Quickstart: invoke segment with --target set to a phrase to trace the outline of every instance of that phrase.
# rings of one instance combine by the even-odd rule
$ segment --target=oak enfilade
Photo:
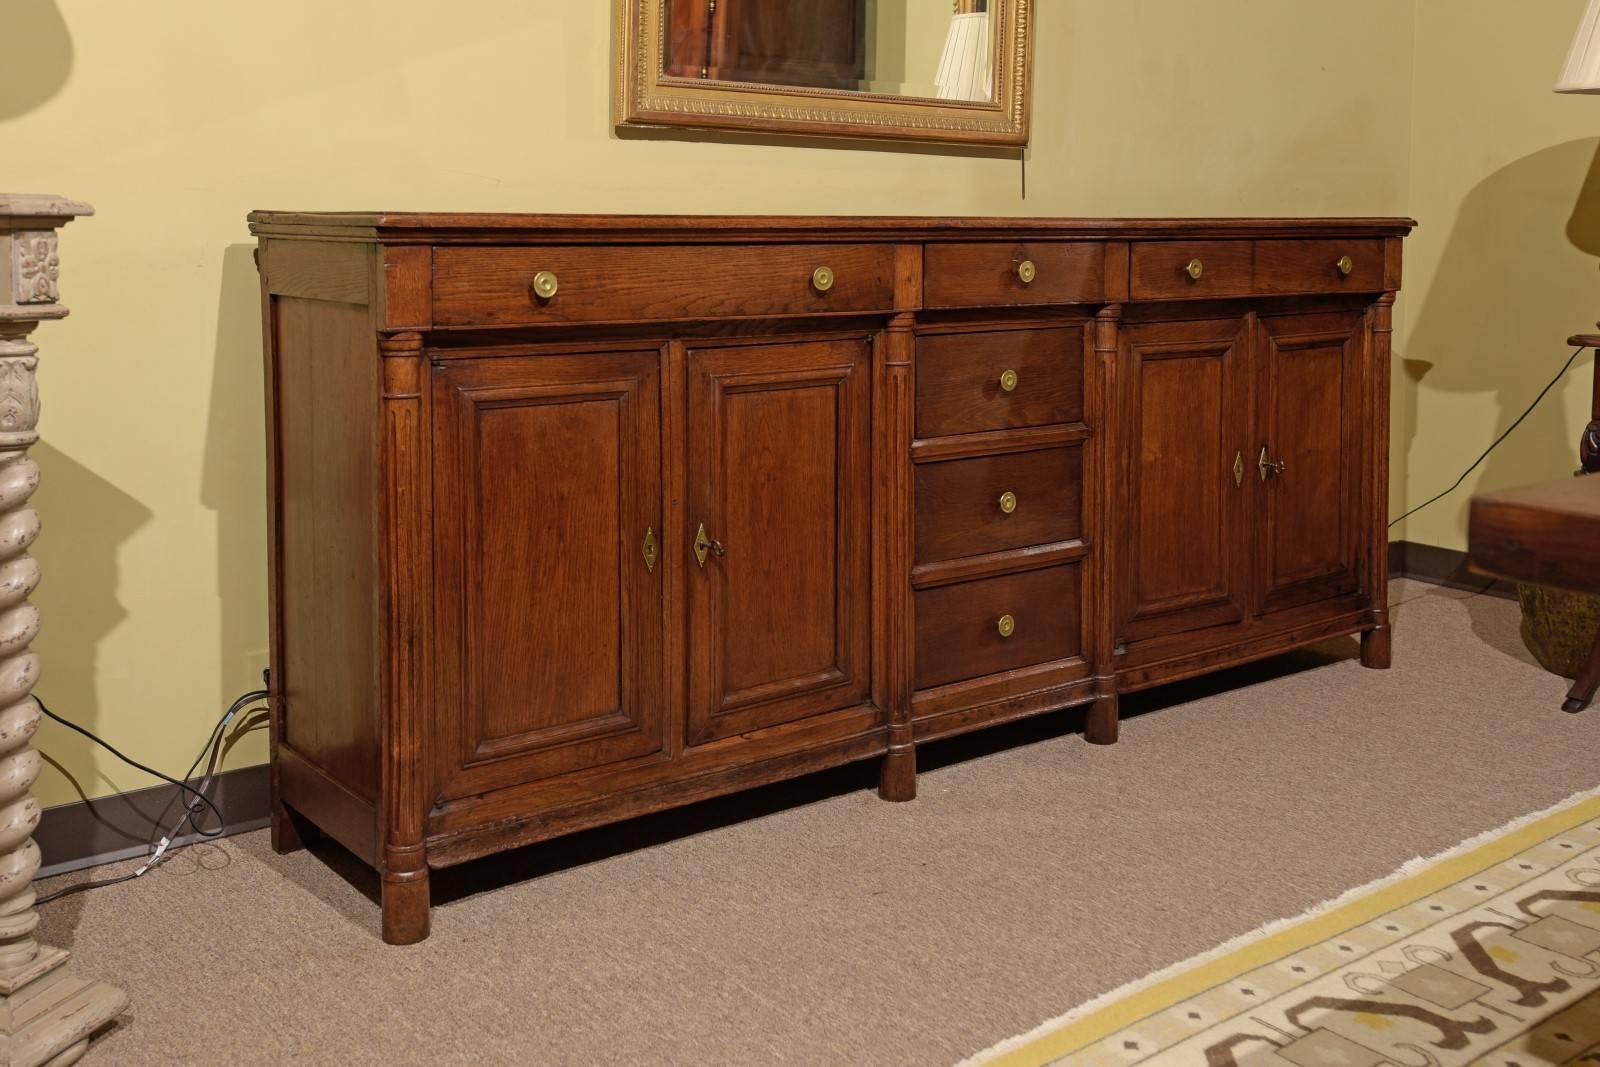
[[[1116,740],[1118,694],[1346,634],[1360,634],[1367,666],[1389,664],[1386,544],[1389,337],[1407,219],[1152,220],[668,217],[257,212],[267,357],[271,540],[274,844],[287,851],[312,831],[328,832],[381,872],[385,940],[412,943],[428,934],[428,870],[595,825],[860,759],[881,758],[884,797],[913,799],[916,744],[1022,716],[1085,705],[1090,741]]]

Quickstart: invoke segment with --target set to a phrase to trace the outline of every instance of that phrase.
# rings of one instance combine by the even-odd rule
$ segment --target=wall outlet
[[[247,656],[248,678],[251,689],[264,687],[263,675],[270,665],[270,653],[266,650],[249,652]]]

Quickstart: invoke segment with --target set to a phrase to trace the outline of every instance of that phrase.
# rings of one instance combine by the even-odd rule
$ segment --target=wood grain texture
[[[1086,330],[1080,328],[920,334],[917,340],[917,436],[923,438],[1075,422],[1082,417],[1083,356]],[[1011,370],[1017,375],[1017,385],[1009,392],[1002,387],[1002,375]]]
[[[933,308],[997,307],[1045,304],[1082,304],[1102,300],[1106,290],[1106,257],[1103,243],[1025,242],[939,243],[928,245],[925,255],[925,306]],[[1024,281],[1019,271],[1024,262],[1032,263],[1036,272],[1031,281]]]
[[[1080,566],[1071,564],[1040,571],[990,578],[918,591],[916,595],[916,687],[924,689],[1037,664],[1077,658],[1081,652]],[[997,622],[1008,614],[1015,620],[1016,630],[1008,637],[1002,636]]]
[[[692,745],[862,703],[870,698],[870,378],[868,345],[863,340],[693,350],[689,352],[690,524],[717,542],[703,564],[695,560],[689,583],[691,650],[688,742]]]
[[[469,326],[733,318],[889,310],[894,304],[894,256],[892,247],[867,245],[734,248],[685,247],[620,249],[545,248],[441,249],[436,254],[433,315],[440,326]],[[560,285],[554,296],[543,300],[531,290],[537,274],[552,272]],[[833,272],[832,288],[821,292],[812,281],[815,270],[824,266]]]
[[[1356,632],[1369,667],[1390,661],[1385,566],[1390,329],[1406,219],[1225,220],[845,219],[258,213],[267,369],[276,848],[324,830],[382,872],[385,939],[402,944],[427,936],[430,870],[503,849],[852,760],[881,759],[880,795],[895,801],[915,796],[916,743],[1084,703],[1088,741],[1115,742],[1120,694]],[[559,274],[558,295],[541,305],[528,286],[546,268]],[[720,548],[700,564],[692,549],[701,522]],[[1329,250],[1352,256],[1351,274],[1323,277]],[[1180,269],[1198,254],[1211,283],[1192,286]],[[837,273],[825,296],[810,284],[818,264]],[[1020,256],[1040,270],[1026,286],[1013,271]],[[1259,449],[1284,470],[1259,478]]]
[[[916,472],[916,561],[921,563],[1001,551],[1043,543],[1075,540],[1082,530],[1082,449],[1066,448],[918,465]],[[1007,493],[1014,511],[1004,511],[1001,497]]]
[[[1600,478],[1585,476],[1474,496],[1469,512],[1469,557],[1473,569],[1502,578],[1600,594],[1600,569],[1595,566],[1600,537]]]

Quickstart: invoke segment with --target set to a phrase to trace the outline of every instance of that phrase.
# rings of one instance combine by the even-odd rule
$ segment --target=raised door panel
[[[869,347],[864,339],[705,349],[689,353],[689,523],[684,543],[692,543],[702,523],[711,546],[689,565],[690,657],[689,744],[696,744],[865,703],[870,696],[870,418]]]
[[[1273,611],[1355,592],[1358,586],[1361,436],[1361,370],[1364,338],[1363,317],[1356,313],[1268,317],[1260,319],[1257,344],[1260,441],[1251,473],[1260,482],[1259,610]]]
[[[661,479],[659,354],[645,353],[503,358],[447,363],[434,377],[436,523],[439,535],[437,614],[442,775],[447,796],[458,796],[658,752],[664,748],[662,664],[663,617],[660,566],[641,551],[648,531],[660,532]]]
[[[1248,332],[1243,319],[1133,325],[1122,333],[1121,356],[1125,481],[1121,512],[1117,637],[1127,642],[1240,622],[1249,607],[1245,464],[1249,438]]]

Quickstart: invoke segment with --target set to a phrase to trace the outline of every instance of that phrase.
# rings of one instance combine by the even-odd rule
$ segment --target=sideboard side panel
[[[379,673],[379,563],[375,515],[379,493],[377,461],[378,367],[365,286],[365,256],[345,262],[339,253],[325,254],[326,246],[291,242],[293,249],[270,242],[262,257],[269,435],[269,500],[275,774],[274,801],[280,819],[286,803],[365,858],[374,856],[376,803],[380,786],[378,715]]]

